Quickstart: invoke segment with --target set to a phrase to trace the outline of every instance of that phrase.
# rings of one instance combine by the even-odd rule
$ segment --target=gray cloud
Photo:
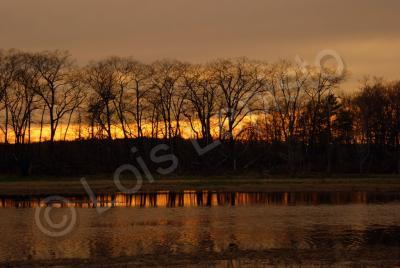
[[[372,74],[386,75],[390,78],[400,78],[400,56],[398,50],[400,43],[398,12],[400,8],[400,0],[355,0],[351,1],[339,0],[281,0],[277,1],[263,0],[205,0],[201,1],[185,0],[148,0],[144,1],[128,0],[72,0],[68,1],[40,0],[0,0],[0,47],[33,50],[56,49],[67,49],[83,63],[89,60],[116,54],[121,55],[131,55],[145,62],[164,57],[195,61],[206,61],[218,57],[245,56],[273,61],[279,58],[293,58],[297,53],[311,61],[318,51],[327,48],[335,49],[343,55],[353,75],[349,83],[353,83],[363,75]]]

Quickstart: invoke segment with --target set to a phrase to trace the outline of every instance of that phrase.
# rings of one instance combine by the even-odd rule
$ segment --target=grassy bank
[[[150,182],[145,178],[143,178],[143,184],[140,191],[149,192],[164,190],[176,191],[191,190],[239,191],[263,191],[267,192],[278,191],[374,191],[400,191],[400,178],[395,176],[344,177],[340,176],[327,178],[315,177],[298,178],[243,176],[229,176],[207,177],[187,176],[189,177],[155,177],[154,182]],[[81,177],[22,177],[2,176],[0,179],[0,195],[14,195],[19,194],[23,195],[34,194],[54,195],[57,194],[84,194],[85,190],[81,182]],[[119,191],[114,182],[112,176],[100,175],[85,177],[92,190],[96,193],[113,192]],[[127,188],[135,186],[137,180],[133,177],[124,177],[120,182]]]

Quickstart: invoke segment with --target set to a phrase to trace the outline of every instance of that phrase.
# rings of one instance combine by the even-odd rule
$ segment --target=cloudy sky
[[[204,62],[215,58],[244,56],[271,61],[282,58],[293,59],[298,55],[310,62],[314,62],[315,57],[321,50],[332,49],[338,52],[346,62],[351,77],[344,87],[352,88],[357,87],[357,81],[366,75],[384,76],[389,79],[400,79],[400,1],[395,0],[245,0],[106,0],[0,0],[0,48],[16,48],[34,51],[54,49],[68,49],[82,65],[90,60],[112,55],[131,56],[146,62],[162,58],[174,58],[195,62]]]

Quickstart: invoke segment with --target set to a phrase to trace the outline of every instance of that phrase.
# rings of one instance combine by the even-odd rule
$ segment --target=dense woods
[[[381,79],[366,80],[358,89],[346,89],[346,93],[338,94],[339,87],[346,78],[346,74],[338,74],[330,68],[305,67],[289,61],[269,63],[242,58],[216,60],[203,64],[193,64],[172,60],[161,60],[147,65],[131,58],[111,57],[79,67],[66,51],[49,51],[36,53],[11,50],[0,52],[0,130],[2,141],[0,148],[0,173],[41,174],[68,174],[109,173],[120,165],[137,161],[131,150],[132,146],[137,147],[150,169],[155,170],[158,166],[150,160],[150,151],[156,145],[167,144],[169,149],[163,152],[176,155],[180,163],[174,173],[195,174],[258,173],[262,174],[359,173],[400,173],[400,82],[388,82]],[[219,145],[205,154],[199,154],[190,139],[195,139],[202,147],[220,140]]]

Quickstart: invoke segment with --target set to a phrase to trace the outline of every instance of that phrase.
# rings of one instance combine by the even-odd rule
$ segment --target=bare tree
[[[397,173],[400,174],[400,81],[398,81],[391,84],[389,90],[389,97],[391,109],[392,122],[391,133],[391,137],[392,143],[394,146],[396,150],[397,158]]]
[[[246,58],[240,58],[238,59],[220,60],[211,64],[212,72],[212,78],[217,86],[221,96],[220,101],[220,122],[221,130],[227,121],[228,128],[224,133],[220,130],[220,138],[224,138],[227,134],[230,143],[233,168],[236,171],[235,135],[234,131],[246,117],[257,110],[256,105],[257,99],[265,89],[264,74],[263,70],[265,65],[261,63],[247,60]]]
[[[64,134],[64,141],[65,141],[69,132],[69,128],[72,120],[73,120],[74,114],[76,115],[76,111],[83,107],[82,106],[88,94],[87,90],[85,90],[84,85],[84,75],[81,69],[73,69],[70,73],[69,79],[69,83],[74,86],[77,90],[73,93],[77,95],[71,96],[73,102],[72,102],[68,112],[66,113],[68,117]],[[79,112],[77,116],[81,116]]]
[[[146,114],[151,114],[151,109],[149,99],[151,95],[151,84],[152,70],[150,66],[141,63],[136,61],[131,60],[129,63],[129,73],[131,77],[133,85],[132,84],[133,92],[133,96],[132,100],[134,108],[130,112],[134,118],[136,124],[137,136],[139,138],[143,137],[143,127],[145,119]]]
[[[273,102],[274,111],[279,117],[281,131],[288,148],[288,153],[285,157],[288,163],[290,172],[294,172],[294,166],[296,159],[296,150],[297,136],[299,128],[299,120],[300,111],[303,109],[305,100],[305,88],[307,87],[308,79],[308,74],[301,66],[295,65],[287,61],[281,61],[272,67],[268,76],[268,81],[269,91],[273,99],[274,103]]]
[[[15,143],[20,144],[25,143],[26,132],[30,125],[32,112],[36,109],[35,102],[38,102],[35,99],[35,93],[29,85],[27,80],[13,84],[12,89],[8,95],[7,93],[7,105],[9,108],[10,115],[12,128],[14,133]]]
[[[152,80],[152,87],[157,92],[153,95],[158,101],[159,105],[158,109],[164,124],[164,137],[170,139],[180,135],[180,123],[187,92],[185,87],[182,86],[182,79],[186,66],[186,65],[180,62],[164,60],[153,63],[152,67],[153,71]]]
[[[227,121],[228,127],[226,134],[228,135],[230,141],[233,142],[235,137],[234,130],[249,114],[255,112],[259,109],[256,105],[258,98],[265,89],[264,70],[265,65],[262,63],[248,60],[245,58],[238,58],[240,59],[220,60],[211,64],[212,72],[212,78],[217,86],[221,96],[220,101],[221,101],[220,106],[223,125]]]
[[[194,126],[197,120],[201,126],[201,136],[206,144],[212,141],[211,126],[211,119],[217,112],[217,105],[218,95],[217,90],[218,86],[212,79],[210,68],[200,65],[191,65],[184,74],[185,86],[188,90],[187,99],[189,100],[190,104],[185,113],[185,115],[190,123],[190,124],[198,139],[200,135]]]
[[[18,56],[19,52],[15,50],[5,51],[0,50],[0,103],[4,104],[0,107],[0,112],[4,109],[4,126],[0,126],[0,128],[4,134],[4,142],[8,144],[8,138],[9,116],[9,106],[5,103],[9,89],[11,86],[15,77],[15,73],[17,69],[20,58]]]
[[[151,125],[151,134],[150,134],[152,138],[158,139],[160,132],[160,124],[162,124],[162,120],[161,111],[163,109],[160,109],[161,105],[160,106],[161,101],[158,97],[157,95],[157,91],[151,90],[150,92],[149,90],[149,95],[147,100],[149,103],[151,111],[150,112],[149,118],[149,122]]]
[[[288,140],[295,137],[298,122],[298,118],[300,110],[304,104],[305,92],[304,90],[308,81],[307,78],[307,74],[303,73],[302,69],[287,61],[283,61],[274,65],[269,75],[269,89],[274,101],[274,106],[279,115],[283,133],[285,140]]]
[[[115,82],[114,89],[111,90],[115,92],[112,102],[114,106],[117,118],[120,124],[121,130],[123,135],[125,139],[132,136],[131,133],[127,116],[128,111],[132,110],[130,100],[132,96],[131,88],[133,81],[130,71],[131,71],[131,60],[126,58],[112,57],[107,60],[111,67],[110,71],[114,73],[113,75]]]
[[[81,104],[84,97],[83,91],[81,90],[79,80],[75,78],[74,74],[73,63],[68,52],[53,51],[48,53],[48,52],[36,53],[33,58],[32,63],[40,75],[40,85],[34,90],[42,99],[46,106],[46,111],[48,112],[50,127],[50,141],[54,141],[57,128],[64,117],[72,112]]]
[[[107,138],[111,140],[112,138],[112,128],[113,122],[116,112],[113,102],[116,97],[116,76],[112,62],[108,60],[105,60],[91,63],[86,69],[84,80],[86,84],[92,91],[88,109],[90,114],[90,119],[92,126],[92,137],[94,134],[94,124],[96,123],[100,125],[102,131],[104,130],[107,134]]]

